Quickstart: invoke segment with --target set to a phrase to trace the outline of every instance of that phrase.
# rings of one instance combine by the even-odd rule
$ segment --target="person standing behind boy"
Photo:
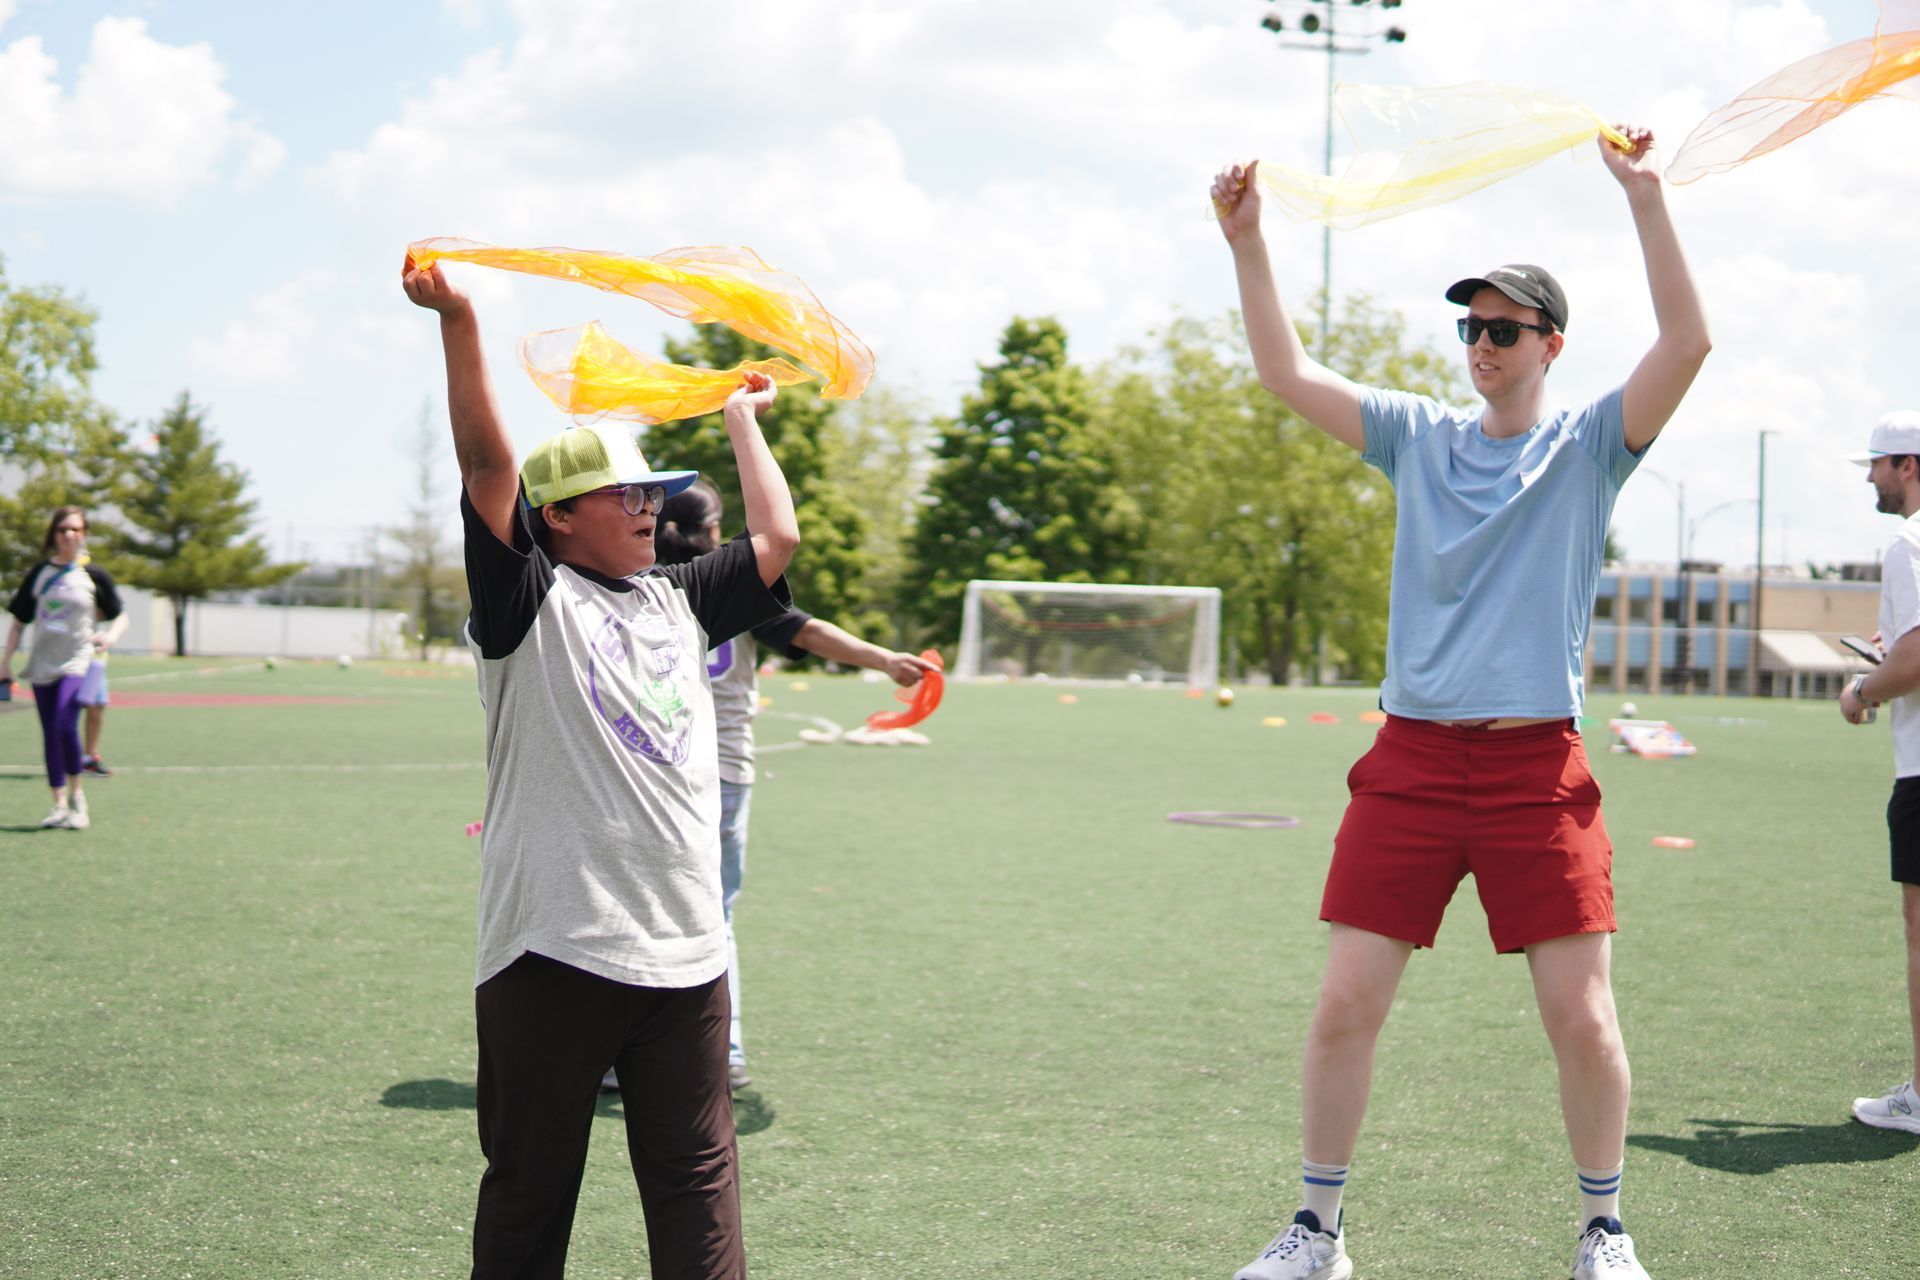
[[[80,688],[77,700],[83,711],[83,750],[81,771],[91,776],[110,777],[114,774],[99,755],[99,746],[106,709],[110,702],[107,682],[108,638],[101,636],[95,638],[95,654]]]
[[[1341,1231],[1341,1201],[1370,1091],[1375,1046],[1413,949],[1432,946],[1445,907],[1463,876],[1473,873],[1497,953],[1525,953],[1559,1073],[1563,1116],[1576,1166],[1580,1204],[1573,1280],[1646,1280],[1618,1214],[1630,1083],[1610,982],[1611,852],[1577,722],[1583,701],[1582,662],[1609,515],[1620,487],[1677,408],[1710,349],[1706,323],[1665,205],[1650,131],[1625,128],[1631,151],[1601,143],[1606,166],[1625,191],[1643,252],[1659,336],[1622,387],[1575,411],[1549,411],[1544,380],[1566,342],[1567,298],[1556,280],[1532,264],[1510,264],[1452,284],[1445,298],[1469,309],[1458,325],[1481,410],[1462,414],[1423,397],[1361,387],[1309,358],[1279,295],[1261,228],[1256,172],[1233,165],[1216,176],[1212,196],[1234,258],[1247,338],[1262,385],[1296,413],[1382,470],[1394,485],[1398,508],[1382,703],[1390,718],[1348,777],[1352,799],[1338,834],[1319,915],[1331,924],[1328,958],[1302,1064],[1302,1186],[1299,1212],[1237,1280],[1345,1280],[1354,1273]]]
[[[1865,723],[1874,707],[1889,702],[1896,778],[1886,812],[1891,848],[1891,879],[1900,885],[1905,935],[1909,1022],[1913,1040],[1908,1079],[1880,1096],[1855,1098],[1851,1111],[1856,1120],[1874,1127],[1920,1133],[1920,976],[1920,412],[1897,412],[1886,415],[1873,427],[1868,450],[1849,459],[1868,468],[1867,479],[1875,490],[1878,512],[1903,517],[1901,526],[1883,561],[1878,626],[1886,658],[1873,670],[1846,683],[1839,697],[1841,714],[1851,725]]]
[[[755,780],[753,721],[758,711],[758,646],[764,644],[791,660],[810,653],[838,663],[884,672],[900,686],[916,685],[931,665],[915,655],[882,648],[791,606],[779,615],[716,647],[706,657],[713,690],[718,733],[722,804],[721,832],[723,904],[727,926],[728,980],[730,999],[729,1076],[732,1089],[750,1085],[744,1046],[741,980],[733,912],[744,882],[752,785]],[[723,508],[719,491],[704,478],[667,500],[656,534],[660,564],[684,563],[720,549]],[[602,1087],[618,1087],[611,1072]]]

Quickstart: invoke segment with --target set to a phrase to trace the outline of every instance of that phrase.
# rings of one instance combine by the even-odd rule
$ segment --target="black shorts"
[[[1920,776],[1897,778],[1887,811],[1891,850],[1891,878],[1899,883],[1920,885]]]

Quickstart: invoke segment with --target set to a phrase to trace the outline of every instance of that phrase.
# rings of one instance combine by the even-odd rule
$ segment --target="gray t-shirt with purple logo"
[[[9,604],[9,612],[19,621],[33,628],[28,661],[20,677],[30,684],[49,684],[64,677],[85,675],[97,652],[92,640],[99,623],[119,617],[123,608],[112,576],[90,563],[61,565],[44,560],[33,567]]]
[[[487,789],[478,918],[477,986],[529,951],[621,983],[666,988],[695,987],[725,972],[726,944],[721,904],[716,720],[705,655],[710,646],[779,613],[787,602],[784,578],[771,591],[761,582],[751,542],[740,540],[695,561],[620,580],[553,561],[533,543],[522,508],[509,547],[496,538],[462,495],[467,570],[473,605],[465,636],[475,655],[486,719]]]
[[[758,645],[764,644],[791,659],[799,659],[805,651],[794,646],[794,638],[812,617],[802,610],[790,608],[782,614],[714,647],[707,655],[707,671],[712,684],[717,729],[720,778],[732,785],[751,785],[755,780],[753,723],[759,709],[757,677]]]

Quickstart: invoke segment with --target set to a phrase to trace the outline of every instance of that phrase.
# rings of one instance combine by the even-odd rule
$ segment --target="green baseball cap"
[[[605,487],[641,483],[661,486],[669,496],[684,490],[698,478],[697,470],[653,471],[645,461],[630,429],[597,424],[570,428],[546,440],[531,450],[519,474],[528,506],[536,508]]]

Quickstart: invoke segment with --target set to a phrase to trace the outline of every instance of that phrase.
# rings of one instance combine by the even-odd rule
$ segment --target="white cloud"
[[[1276,45],[1246,0],[959,0],[936,6],[877,0],[714,0],[675,7],[593,0],[441,0],[451,22],[513,35],[456,65],[422,60],[419,87],[382,123],[307,166],[308,190],[331,215],[332,280],[283,300],[233,307],[239,318],[191,347],[224,403],[320,413],[253,376],[276,367],[310,380],[323,369],[332,418],[307,428],[361,453],[387,448],[385,418],[355,400],[439,395],[435,331],[392,288],[404,241],[433,233],[649,253],[680,244],[744,243],[807,280],[878,352],[880,382],[949,410],[1012,315],[1058,314],[1080,360],[1099,360],[1180,312],[1210,316],[1234,302],[1231,264],[1204,212],[1205,179],[1219,162],[1256,155],[1305,167],[1319,166],[1325,60]],[[1752,494],[1757,430],[1774,429],[1769,511],[1788,522],[1795,551],[1817,559],[1863,559],[1883,535],[1855,475],[1828,462],[1911,384],[1902,337],[1920,324],[1920,298],[1903,289],[1904,229],[1920,188],[1908,161],[1912,103],[1875,103],[1764,160],[1669,193],[1673,214],[1709,305],[1717,351],[1648,465],[1686,481],[1691,514]],[[1340,61],[1341,78],[1429,84],[1496,78],[1549,89],[1656,128],[1668,156],[1706,112],[1793,59],[1867,31],[1831,29],[1807,0],[1622,0],[1602,6],[1456,5],[1401,8],[1409,42]],[[1335,293],[1364,290],[1408,315],[1412,337],[1451,353],[1453,311],[1438,296],[1451,279],[1511,259],[1548,264],[1573,294],[1572,345],[1553,378],[1563,399],[1592,396],[1621,381],[1655,334],[1640,257],[1625,200],[1589,152],[1458,202],[1333,238]],[[683,327],[636,302],[469,268],[502,398],[523,445],[560,421],[511,365],[518,334],[597,318],[642,348]],[[1673,547],[1673,498],[1654,481],[1634,481],[1621,499],[1618,526],[1631,554],[1666,557]],[[1283,292],[1302,303],[1320,286],[1320,228],[1274,219],[1267,230]],[[1701,527],[1699,551],[1737,563],[1751,555],[1751,517],[1726,514]],[[229,122],[224,163],[272,171],[274,147]],[[13,86],[52,86],[48,65],[0,76],[0,121]]]
[[[195,378],[244,383],[293,379],[302,373],[300,355],[316,329],[317,300],[334,283],[327,272],[315,271],[301,276],[251,301],[248,317],[229,323],[217,338],[193,338],[189,344],[190,369]]]
[[[231,152],[240,152],[241,182],[255,185],[280,165],[285,153],[279,142],[236,114],[236,103],[222,86],[226,73],[208,44],[170,46],[150,38],[143,20],[108,16],[94,25],[89,54],[70,93],[58,82],[59,67],[36,36],[23,37],[0,49],[0,153],[0,197],[109,196],[165,207],[175,202],[188,188],[216,180],[221,161]]]

